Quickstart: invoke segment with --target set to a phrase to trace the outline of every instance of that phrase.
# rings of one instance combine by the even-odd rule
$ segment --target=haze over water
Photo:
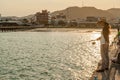
[[[92,73],[96,68],[100,58],[99,45],[100,47],[99,41],[95,44],[91,44],[93,43],[88,41],[99,37],[100,33],[99,31],[90,32],[86,29],[87,30],[83,30],[68,32],[16,32],[0,33],[0,80],[88,80],[92,74]],[[111,40],[113,39],[116,33],[115,32],[110,36]]]

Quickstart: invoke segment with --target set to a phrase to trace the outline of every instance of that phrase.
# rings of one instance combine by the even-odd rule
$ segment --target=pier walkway
[[[115,40],[114,41],[112,45],[110,45],[109,54],[110,59],[109,60],[110,63],[109,70],[107,70],[103,72],[98,72],[94,71],[92,77],[91,76],[90,80],[120,80],[120,64],[114,63],[110,60],[118,56],[118,53],[120,53],[120,45],[117,45],[117,41],[118,43],[117,39]],[[101,60],[98,64],[97,70],[100,66],[101,68]]]

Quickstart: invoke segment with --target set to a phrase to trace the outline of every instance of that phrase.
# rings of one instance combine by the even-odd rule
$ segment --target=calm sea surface
[[[88,41],[94,39],[95,39],[100,36],[100,32],[98,31],[93,31],[93,32],[85,30],[79,30],[81,31],[61,32],[14,32],[0,33],[0,80],[89,80],[90,76],[91,76],[93,71],[95,70],[100,59],[100,55],[99,48],[100,44],[99,41],[96,41],[96,44],[91,44],[93,43]],[[111,41],[114,36],[115,36],[115,32],[113,32],[111,36],[110,35]]]

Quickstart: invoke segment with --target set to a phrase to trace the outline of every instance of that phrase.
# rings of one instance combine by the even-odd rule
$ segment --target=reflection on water
[[[92,73],[95,69],[97,64],[100,59],[99,48],[99,42],[97,42],[94,45],[89,42],[89,40],[97,38],[99,36],[99,32],[84,33],[68,32],[15,32],[11,33],[0,33],[0,80],[78,80],[88,80]]]

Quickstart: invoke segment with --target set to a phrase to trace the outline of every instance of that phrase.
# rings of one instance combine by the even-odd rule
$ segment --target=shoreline
[[[89,32],[97,30],[101,30],[102,29],[98,29],[88,28],[37,28],[29,30],[26,31],[35,32],[65,32],[78,31],[79,32],[81,30],[85,31],[86,30]]]
[[[100,29],[96,28],[47,28],[33,27],[25,27],[27,28],[19,27],[20,28],[12,27],[6,27],[4,28],[0,28],[0,32],[21,32],[19,31],[26,32],[67,32],[76,31],[80,32],[80,30],[84,31],[87,30],[87,32],[91,32],[96,30],[100,31],[102,29],[98,28]]]
[[[14,32],[22,31],[26,32],[24,31],[29,32],[64,32],[77,31],[79,32],[81,30],[87,30],[89,32],[95,31],[95,30],[99,31],[102,29],[98,27],[92,27],[94,28],[88,27],[41,27],[37,26],[39,27],[33,26],[3,26],[5,27],[0,27],[0,31],[3,32],[9,32],[7,31],[11,32],[9,31]],[[116,28],[111,28],[114,29]]]

